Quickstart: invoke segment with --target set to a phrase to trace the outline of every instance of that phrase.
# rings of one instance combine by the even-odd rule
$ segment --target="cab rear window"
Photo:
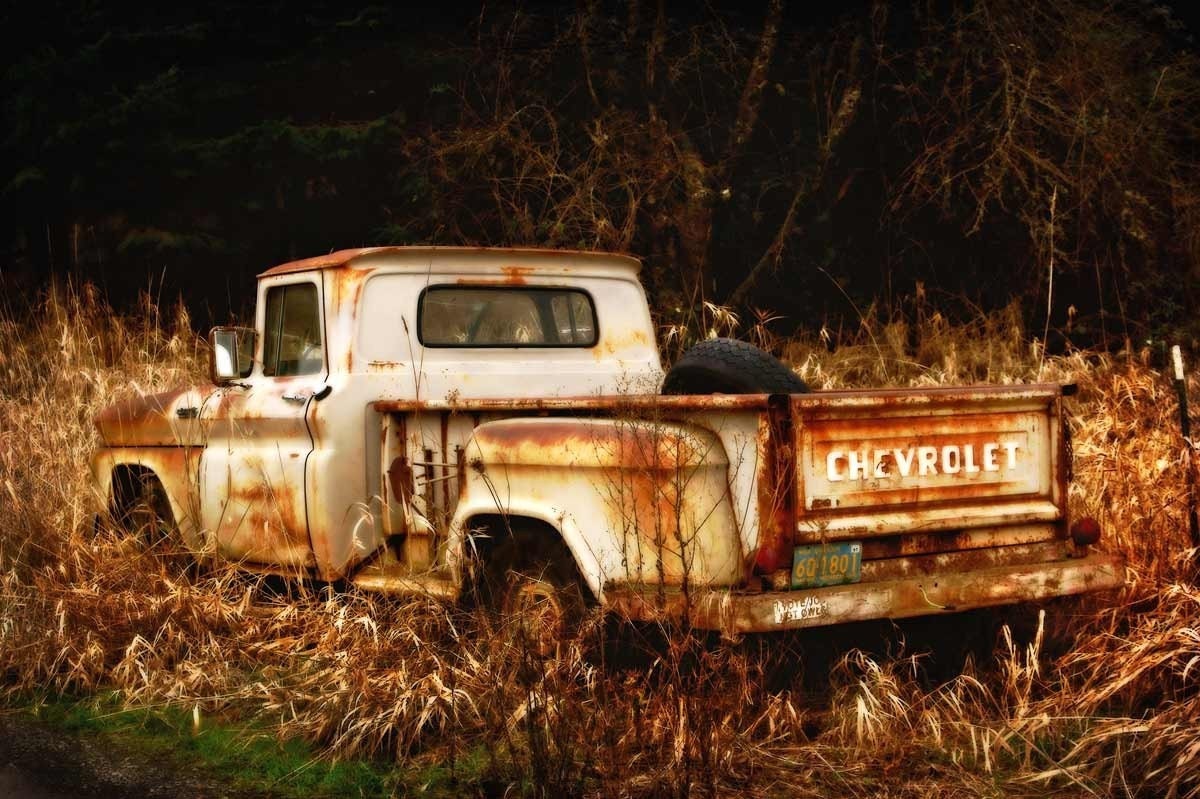
[[[592,347],[598,339],[593,301],[586,292],[574,289],[541,287],[484,287],[432,286],[421,294],[418,317],[420,342],[427,347]]]

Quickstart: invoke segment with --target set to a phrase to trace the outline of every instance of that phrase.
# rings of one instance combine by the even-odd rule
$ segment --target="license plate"
[[[860,582],[861,576],[861,543],[839,542],[835,543],[799,546],[794,548],[791,588],[807,588],[828,586]]]

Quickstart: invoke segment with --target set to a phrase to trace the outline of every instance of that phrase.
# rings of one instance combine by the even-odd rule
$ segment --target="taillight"
[[[1101,534],[1101,528],[1097,521],[1093,518],[1089,516],[1078,518],[1071,526],[1070,531],[1071,539],[1076,545],[1083,546],[1088,546],[1094,544],[1099,541]]]

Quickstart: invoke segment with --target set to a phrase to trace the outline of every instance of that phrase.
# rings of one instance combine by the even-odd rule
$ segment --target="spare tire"
[[[716,338],[703,341],[688,349],[667,374],[662,387],[662,393],[670,395],[691,394],[707,394],[808,393],[808,386],[789,367],[770,354],[746,342],[727,338]]]

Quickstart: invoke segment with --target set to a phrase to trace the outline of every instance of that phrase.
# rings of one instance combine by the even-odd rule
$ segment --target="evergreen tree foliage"
[[[936,292],[946,312],[1003,306],[1019,298],[1031,322],[1048,320],[1074,343],[1115,346],[1171,330],[1197,334],[1189,315],[1200,273],[1200,202],[1196,150],[1200,77],[1192,44],[1170,9],[1136,0],[1090,0],[861,3],[820,11],[772,0],[746,5],[586,1],[576,6],[509,4],[435,8],[266,3],[132,9],[68,0],[5,13],[0,190],[4,280],[14,285],[65,272],[98,280],[118,302],[151,284],[199,298],[218,320],[246,308],[253,275],[274,263],[350,246],[409,243],[527,245],[627,250],[645,258],[653,300],[662,322],[703,326],[709,304],[782,313],[779,327],[850,323],[868,306],[896,313],[921,292]]]

